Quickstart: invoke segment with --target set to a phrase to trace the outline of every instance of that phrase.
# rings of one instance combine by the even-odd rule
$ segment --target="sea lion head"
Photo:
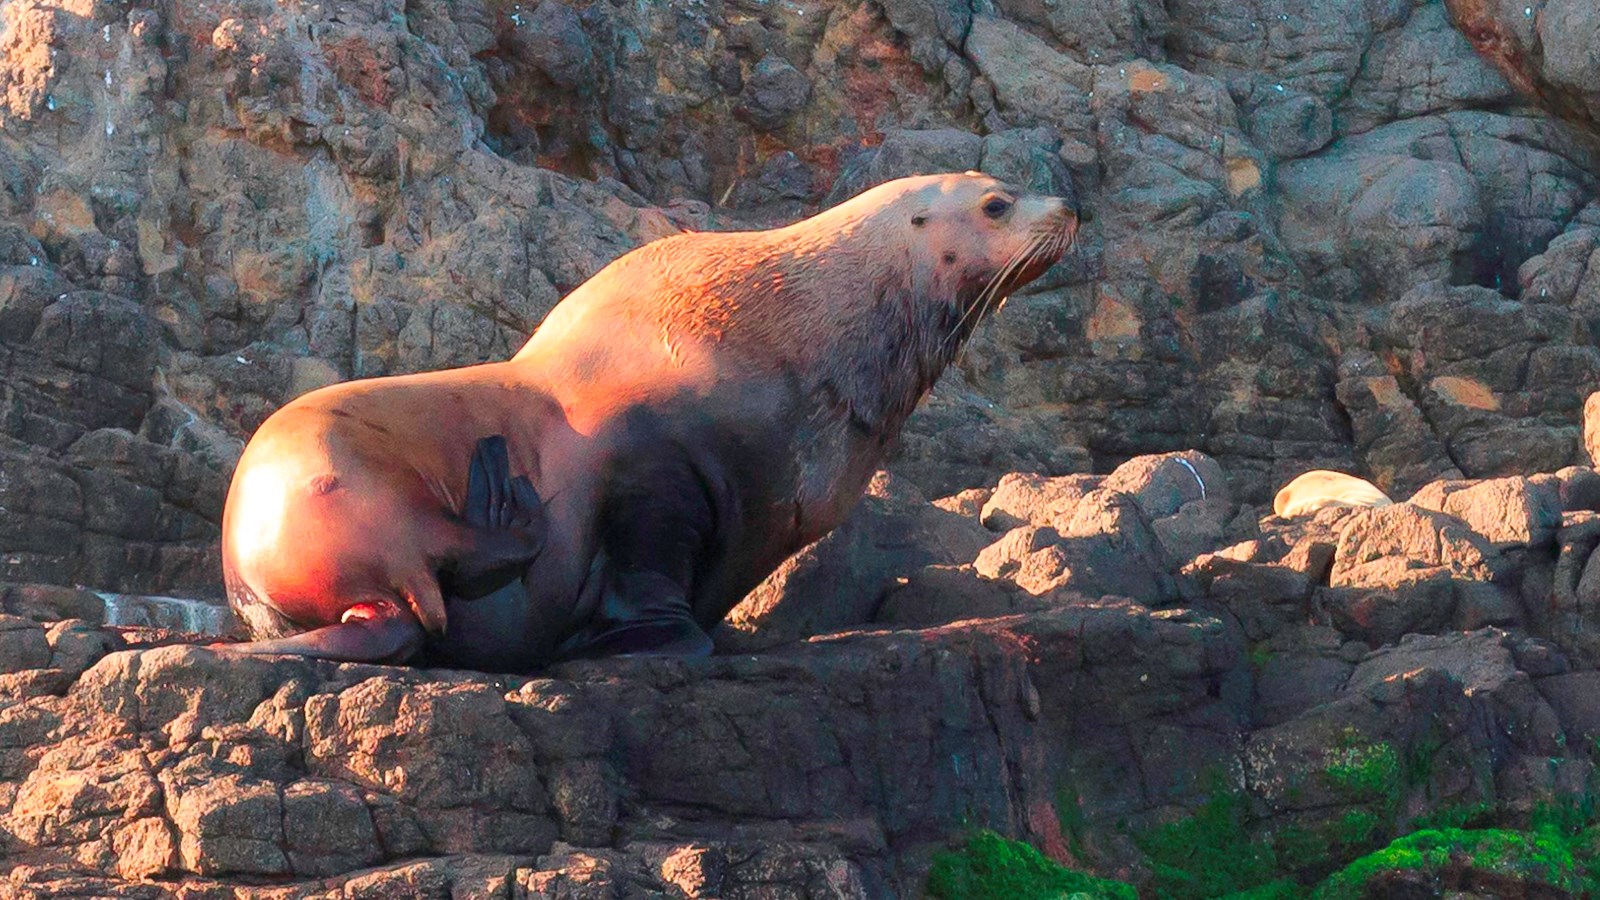
[[[1044,274],[1069,248],[1078,227],[1078,213],[1067,199],[1024,192],[984,173],[968,172],[903,178],[881,184],[821,214],[782,229],[761,234],[772,261],[752,268],[737,291],[712,291],[716,296],[736,295],[741,302],[723,318],[731,323],[718,337],[724,349],[742,341],[756,348],[755,359],[803,360],[796,368],[823,386],[819,395],[837,396],[859,431],[889,439],[958,354],[978,323],[1001,304],[1009,292]],[[707,319],[704,302],[695,307],[696,322]]]
[[[854,201],[873,208],[873,229],[896,236],[906,258],[907,277],[914,294],[926,302],[949,303],[963,332],[999,305],[1011,291],[1039,277],[1062,257],[1073,241],[1079,224],[1078,212],[1066,198],[1029,193],[983,173],[969,172],[898,179],[863,193]]]

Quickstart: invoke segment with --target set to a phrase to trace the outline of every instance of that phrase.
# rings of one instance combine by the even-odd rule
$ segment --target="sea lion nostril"
[[[1091,223],[1094,219],[1094,213],[1089,207],[1084,206],[1078,208],[1075,214],[1077,219],[1080,224],[1086,224]]]

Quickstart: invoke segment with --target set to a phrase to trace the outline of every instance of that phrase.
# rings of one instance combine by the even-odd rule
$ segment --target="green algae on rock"
[[[1007,839],[986,828],[973,834],[961,851],[941,853],[935,857],[928,879],[927,894],[939,900],[1058,900],[1062,898],[1082,898],[1086,900],[1137,900],[1137,892],[1131,885],[1070,870],[1052,861],[1028,844]]]
[[[1538,885],[1574,896],[1590,895],[1599,884],[1574,854],[1573,839],[1554,829],[1537,829],[1525,832],[1502,829],[1469,829],[1443,828],[1418,830],[1394,841],[1385,848],[1357,859],[1322,883],[1312,895],[1313,900],[1354,900],[1371,895],[1374,888],[1382,891],[1384,882],[1408,872],[1418,873],[1442,887],[1496,891],[1509,885]]]
[[[1272,846],[1251,840],[1246,831],[1246,801],[1243,795],[1232,791],[1219,790],[1190,817],[1156,827],[1135,836],[1135,841],[1149,857],[1156,895],[1184,900],[1201,900],[1259,887],[1278,875],[1278,862]]]

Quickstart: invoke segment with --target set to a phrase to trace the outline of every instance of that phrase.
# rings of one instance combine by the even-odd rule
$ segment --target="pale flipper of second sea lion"
[[[497,435],[478,440],[470,466],[467,493],[461,518],[476,531],[477,541],[466,554],[451,561],[437,581],[430,575],[405,588],[406,595],[430,595],[431,603],[442,604],[441,588],[452,599],[474,599],[513,587],[520,590],[522,573],[543,548],[546,526],[543,504],[527,477],[511,477],[505,439]],[[293,655],[347,662],[402,662],[414,656],[426,641],[426,631],[410,610],[388,601],[353,603],[339,623],[280,638],[245,643],[212,645],[217,649],[254,655]]]

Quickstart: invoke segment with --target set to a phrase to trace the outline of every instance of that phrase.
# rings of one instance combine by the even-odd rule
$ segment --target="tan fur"
[[[433,633],[446,628],[444,603],[420,587],[467,542],[458,516],[473,445],[486,435],[505,435],[514,474],[527,475],[547,504],[550,543],[524,578],[532,607],[526,629],[541,634],[534,658],[587,614],[579,595],[597,551],[597,520],[614,469],[634,465],[642,448],[626,444],[628,412],[647,409],[669,423],[684,419],[682,441],[713,433],[744,455],[727,462],[741,509],[741,540],[696,577],[696,610],[716,619],[795,549],[829,531],[848,513],[905,421],[975,325],[1012,288],[1036,277],[1061,255],[1077,226],[1071,210],[1055,198],[1018,197],[994,179],[972,173],[896,180],[796,225],[764,232],[683,234],[659,240],[619,258],[561,302],[511,362],[335,385],[298,398],[263,424],[240,461],[223,520],[224,569],[234,603],[265,603],[298,629],[336,622],[356,602],[384,601],[409,609]],[[1016,201],[1000,219],[982,213],[985,199],[997,195]],[[256,623],[272,617],[255,610],[246,619]]]
[[[1026,283],[1054,262],[1076,228],[1076,219],[1053,198],[1027,198],[1004,221],[986,219],[978,202],[991,193],[1013,196],[999,181],[971,173],[959,176],[931,176],[891,181],[814,217],[773,231],[687,234],[661,239],[614,262],[562,302],[514,359],[519,362],[570,353],[576,343],[612,340],[617,320],[648,323],[678,365],[685,345],[714,347],[722,376],[774,371],[787,364],[843,384],[861,410],[903,409],[931,384],[960,343],[931,328],[930,315],[955,308],[960,287],[987,280],[997,266],[1024,249],[1033,235],[1043,232],[1063,236],[1057,252],[1009,279],[1012,284]],[[916,367],[911,385],[864,376],[859,360],[900,358],[908,350]],[[876,300],[892,294],[905,306],[906,316],[886,331]],[[586,335],[585,320],[591,317],[609,326]],[[917,213],[928,217],[921,229],[910,224]],[[957,254],[955,264],[941,262],[946,252]]]
[[[1274,513],[1282,518],[1308,515],[1320,509],[1332,507],[1380,507],[1392,505],[1392,500],[1373,484],[1355,476],[1328,470],[1312,470],[1299,475],[1277,493],[1274,500]]]

